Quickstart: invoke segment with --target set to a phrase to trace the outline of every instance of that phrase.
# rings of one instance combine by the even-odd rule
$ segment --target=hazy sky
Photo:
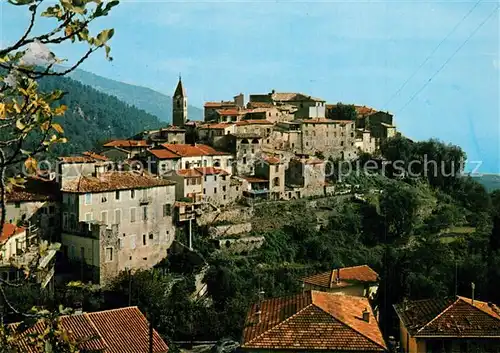
[[[101,27],[115,27],[116,33],[111,42],[113,62],[105,62],[103,53],[97,53],[81,67],[100,75],[126,82],[146,86],[171,95],[180,72],[191,104],[201,106],[205,100],[231,99],[236,93],[264,93],[274,89],[281,91],[298,91],[321,97],[332,103],[338,102],[362,104],[394,113],[397,126],[407,136],[417,139],[436,138],[462,146],[466,151],[470,160],[483,160],[482,172],[500,172],[500,137],[499,24],[498,1],[344,1],[266,1],[229,2],[223,1],[124,1],[108,17],[99,21]],[[2,2],[1,37],[3,43],[8,43],[21,33],[28,20],[27,15]],[[56,51],[59,56],[75,57],[75,50],[65,47]],[[423,65],[403,89],[398,89]],[[429,56],[443,39],[438,51]]]

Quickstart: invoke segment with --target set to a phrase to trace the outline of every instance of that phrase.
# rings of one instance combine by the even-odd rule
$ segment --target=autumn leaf
[[[66,111],[67,110],[67,106],[66,105],[62,105],[54,109],[54,115],[59,116],[63,115]]]
[[[64,134],[64,131],[60,124],[56,123],[54,123],[51,125],[53,129],[57,131],[57,132],[62,134],[63,132]]]
[[[35,158],[29,157],[24,163],[25,166],[27,170],[31,171],[35,171],[37,167],[37,162]]]

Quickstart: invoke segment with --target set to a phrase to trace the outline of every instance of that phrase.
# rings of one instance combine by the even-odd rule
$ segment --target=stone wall
[[[234,253],[239,253],[246,252],[260,248],[264,244],[265,240],[265,236],[251,236],[235,239],[222,239],[218,240],[218,245],[220,250],[229,252]]]
[[[213,224],[217,222],[240,223],[250,220],[253,216],[253,209],[249,207],[239,207],[225,210],[221,210],[210,212],[206,212],[201,215],[197,218],[197,224],[200,226]]]
[[[210,238],[214,239],[226,236],[231,236],[240,234],[245,233],[249,233],[252,229],[252,225],[249,221],[244,223],[232,224],[209,227],[208,231]]]

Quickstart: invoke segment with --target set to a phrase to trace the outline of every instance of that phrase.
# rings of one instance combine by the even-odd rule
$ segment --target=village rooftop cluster
[[[251,94],[247,103],[243,94],[236,95],[232,101],[206,102],[204,122],[189,121],[186,91],[180,79],[173,95],[173,125],[153,131],[144,131],[128,139],[108,141],[99,151],[59,157],[57,178],[30,177],[24,188],[15,187],[7,194],[6,223],[2,232],[1,270],[5,281],[20,275],[11,265],[13,260],[22,261],[27,251],[42,240],[54,245],[48,253],[38,280],[41,286],[51,291],[56,274],[54,267],[56,250],[60,249],[66,277],[106,286],[122,272],[152,268],[174,251],[193,251],[191,223],[206,224],[238,207],[242,215],[260,202],[283,201],[308,197],[322,197],[346,193],[342,187],[326,180],[326,160],[354,160],[363,152],[376,156],[385,140],[398,134],[391,114],[362,106],[354,106],[356,116],[344,117],[342,104],[328,104],[322,99],[299,93],[281,93]],[[379,275],[365,264],[353,267],[336,269],[302,279],[303,292],[289,297],[262,300],[249,308],[240,348],[248,352],[316,351],[386,352],[393,344],[384,340],[378,324],[378,307],[371,307],[378,289]],[[496,305],[458,296],[455,300],[433,300],[401,303],[394,308],[400,320],[401,348],[408,353],[436,350],[445,342],[447,348],[462,350],[460,337],[469,336],[466,349],[472,346],[487,350],[500,336],[500,311]],[[147,321],[136,307],[63,318],[63,325],[71,326],[80,339],[89,331],[96,330],[94,339],[86,342],[84,348],[118,353],[129,347],[138,347],[132,352],[146,352],[146,342],[154,340],[153,353],[167,352],[168,347],[154,330],[149,330]],[[225,235],[248,233],[252,226],[241,215],[239,224],[215,226],[211,236],[219,245],[237,251],[243,244],[246,249],[263,245],[263,237],[224,239]],[[135,172],[134,163],[152,161],[152,170]],[[207,286],[198,281],[195,296],[203,296]],[[189,242],[184,244],[176,240],[176,234],[187,232]]]

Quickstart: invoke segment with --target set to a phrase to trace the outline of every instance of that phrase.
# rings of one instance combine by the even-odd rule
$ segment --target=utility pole
[[[192,252],[193,248],[192,243],[192,220],[190,217],[189,222],[189,238],[188,242],[189,248]]]

